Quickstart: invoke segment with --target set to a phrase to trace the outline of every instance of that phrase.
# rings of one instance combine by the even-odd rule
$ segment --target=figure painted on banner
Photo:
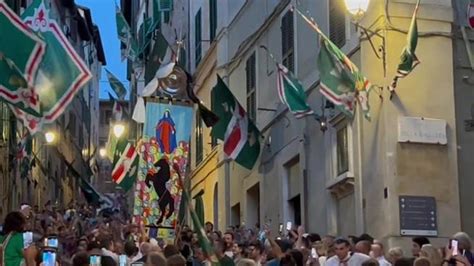
[[[174,199],[166,185],[171,178],[171,174],[170,167],[168,162],[164,157],[154,164],[157,170],[152,169],[147,173],[145,182],[148,187],[151,187],[151,181],[153,184],[153,186],[159,198],[158,203],[160,211],[160,216],[156,224],[159,225],[163,222],[164,218],[169,219],[173,214],[175,208],[175,204]],[[168,213],[166,214],[166,206],[168,209]]]
[[[173,153],[177,146],[176,137],[176,131],[175,124],[172,118],[169,110],[166,110],[163,115],[163,116],[159,121],[156,127],[156,138],[159,144],[160,148],[163,153],[169,154]]]

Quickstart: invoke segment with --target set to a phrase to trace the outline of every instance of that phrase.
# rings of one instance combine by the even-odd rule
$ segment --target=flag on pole
[[[366,119],[370,120],[370,109],[368,101],[370,90],[372,86],[370,83],[353,62],[322,32],[314,20],[307,17],[297,9],[293,9],[303,18],[308,25],[320,35],[321,39],[321,46],[317,62],[320,73],[321,87],[320,92],[342,112],[347,116],[353,118],[357,103],[359,103]]]
[[[114,102],[112,110],[112,116],[115,121],[121,121],[123,116],[123,108],[118,100],[116,100],[109,92],[109,98]]]
[[[116,6],[116,21],[117,31],[118,37],[124,47],[121,50],[122,58],[122,62],[126,57],[132,61],[136,60],[137,54],[137,44],[132,34],[130,27],[127,22],[118,6]]]
[[[199,245],[202,249],[206,257],[211,263],[211,265],[219,265],[217,257],[214,251],[213,246],[210,241],[206,234],[202,220],[196,211],[196,209],[192,203],[191,195],[189,191],[184,184],[182,178],[177,179],[178,184],[182,189],[181,206],[187,206],[188,209],[191,216],[194,231],[197,232]],[[201,191],[197,194],[200,196],[203,195]]]
[[[162,32],[157,32],[155,38],[155,42],[152,49],[147,62],[147,66],[145,70],[145,83],[147,84],[154,78],[156,73],[161,65],[169,63],[173,61],[175,56],[173,51],[169,45],[167,39],[160,33]]]
[[[370,82],[362,75],[358,69],[342,51],[328,39],[321,38],[321,46],[318,58],[318,66],[320,73],[321,87],[320,92],[342,112],[349,117],[353,117],[357,103],[360,104],[366,118],[369,119],[370,117],[368,101],[368,96],[371,86]]]
[[[415,67],[420,63],[415,53],[418,41],[418,35],[417,20],[416,16],[419,8],[420,0],[418,0],[413,14],[409,30],[407,36],[407,44],[404,48],[401,55],[400,62],[397,69],[397,73],[394,78],[389,88],[390,92],[393,93],[397,86],[399,78],[403,78],[410,74]]]
[[[109,133],[108,138],[106,145],[106,157],[112,162],[114,161],[116,148],[117,147],[117,143],[119,140],[120,139],[116,137],[113,131],[113,126],[110,125],[109,129]]]
[[[212,101],[213,104],[212,109],[219,117],[219,121],[212,127],[211,135],[224,141],[224,154],[242,166],[248,169],[253,168],[260,154],[260,133],[243,108],[226,85],[218,75],[218,80],[211,93]]]
[[[472,28],[470,29],[474,29],[474,3],[470,3],[468,6],[468,20],[469,26]]]
[[[39,96],[41,111],[43,112],[41,117],[37,117],[30,115],[15,107],[12,108],[15,114],[23,123],[32,134],[40,129],[42,124],[47,123],[51,123],[64,112],[79,90],[90,80],[92,76],[86,65],[74,49],[55,20],[49,17],[49,11],[42,0],[34,0],[32,4],[23,12],[22,17],[23,21],[27,25],[35,32],[42,36],[43,40],[47,46],[45,54],[39,66],[37,74],[34,80],[34,87]],[[15,63],[18,59],[16,55],[9,58]]]
[[[314,111],[311,109],[307,103],[307,98],[303,87],[297,79],[293,75],[285,66],[281,64],[277,64],[278,74],[277,78],[278,80],[277,84],[278,92],[280,99],[298,119],[309,115],[313,115]]]
[[[2,37],[0,37],[0,74],[0,98],[27,113],[36,116],[40,116],[40,108],[39,97],[34,89],[33,84],[35,76],[45,53],[46,47],[45,42],[32,32],[8,6],[5,2],[0,2],[0,25],[2,25]]]
[[[137,152],[135,148],[132,144],[125,140],[126,141],[119,141],[115,152],[114,159],[114,167],[112,173],[112,180],[126,191],[132,188],[134,183],[136,179],[139,157]]]
[[[126,88],[125,87],[119,80],[116,76],[112,74],[109,70],[105,69],[108,80],[111,87],[120,100],[124,100],[126,96],[127,92]]]

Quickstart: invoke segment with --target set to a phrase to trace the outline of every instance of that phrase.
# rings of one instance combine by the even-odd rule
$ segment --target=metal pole
[[[229,159],[225,159],[225,206],[226,224],[225,222],[226,228],[231,225],[231,207],[230,192],[231,194],[230,187],[230,161]]]

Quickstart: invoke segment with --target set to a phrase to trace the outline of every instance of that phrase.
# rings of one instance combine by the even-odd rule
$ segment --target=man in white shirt
[[[384,251],[383,244],[379,242],[375,242],[375,243],[371,245],[371,257],[377,260],[378,261],[380,266],[391,266],[391,264],[385,259],[384,255]]]
[[[364,262],[370,259],[370,257],[366,255],[359,253],[354,253],[350,252],[350,243],[347,239],[341,238],[335,239],[335,251],[336,255],[332,257],[327,260],[325,266],[360,266]]]

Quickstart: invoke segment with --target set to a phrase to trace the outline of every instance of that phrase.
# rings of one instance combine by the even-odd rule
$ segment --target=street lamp
[[[113,126],[113,131],[114,135],[118,138],[120,138],[120,137],[125,131],[125,126],[123,124],[119,123]]]
[[[47,143],[50,144],[54,142],[56,138],[56,134],[54,132],[50,131],[49,131],[45,133],[45,138]]]
[[[370,0],[345,0],[346,8],[350,14],[351,13],[354,17],[361,17],[367,10]]]
[[[379,33],[382,30],[378,29],[374,31],[367,28],[359,24],[360,20],[367,10],[370,2],[370,0],[345,0],[346,9],[352,16],[353,22],[355,25],[357,30],[361,29],[361,33],[366,37],[369,42],[372,49],[376,57],[382,61],[384,77],[386,76],[386,61],[385,36]],[[376,37],[380,38],[382,43],[377,47],[375,43],[373,42],[372,37]]]
[[[107,154],[106,149],[104,148],[100,148],[99,153],[101,157],[105,157]]]

